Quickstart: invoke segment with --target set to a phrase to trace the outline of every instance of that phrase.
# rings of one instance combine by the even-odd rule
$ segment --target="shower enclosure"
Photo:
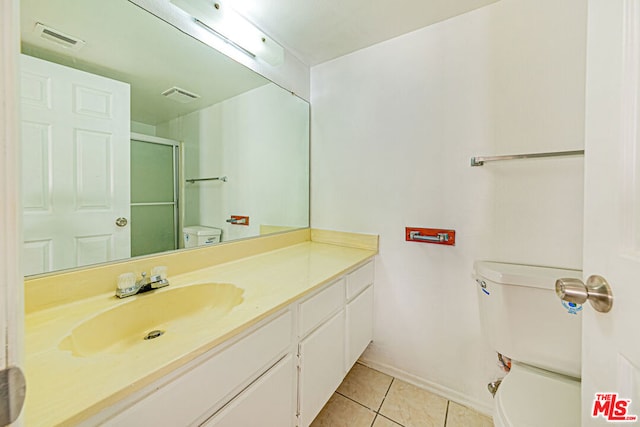
[[[178,225],[178,167],[179,145],[177,141],[142,134],[132,133],[131,140],[131,256],[145,255],[177,249],[180,235]]]

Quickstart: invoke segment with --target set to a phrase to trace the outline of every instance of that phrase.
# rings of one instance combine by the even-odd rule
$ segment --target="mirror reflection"
[[[309,107],[306,102],[126,0],[99,1],[45,0],[21,0],[22,47],[21,98],[22,103],[24,270],[29,275],[230,240],[308,226],[309,180]]]

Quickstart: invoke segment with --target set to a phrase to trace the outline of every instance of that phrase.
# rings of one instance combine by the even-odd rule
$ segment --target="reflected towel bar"
[[[222,177],[200,178],[196,179],[186,179],[186,182],[189,183],[194,183],[200,181],[210,181],[219,180],[225,182],[226,182],[228,178],[226,176],[222,176]]]
[[[489,156],[484,156],[472,157],[470,164],[472,166],[482,166],[486,162],[506,160],[524,159],[539,158],[550,157],[571,156],[584,155],[584,150],[574,150],[572,151],[550,152],[540,153],[536,153],[513,155]]]

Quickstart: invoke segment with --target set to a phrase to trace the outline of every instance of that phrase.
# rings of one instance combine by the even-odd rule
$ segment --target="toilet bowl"
[[[555,281],[559,278],[581,278],[582,271],[482,261],[474,263],[474,276],[477,286],[482,332],[494,350],[512,359],[511,371],[506,375],[496,393],[494,401],[494,424],[501,427],[554,426],[563,427],[580,426],[581,306],[574,306],[561,302],[555,294]]]
[[[513,363],[510,372],[503,380],[495,396],[494,409],[494,426],[499,427],[580,427],[581,421],[580,379],[578,379],[538,369],[534,367],[517,363]]]

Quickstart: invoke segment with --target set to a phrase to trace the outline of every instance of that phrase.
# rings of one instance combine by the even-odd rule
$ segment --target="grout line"
[[[335,391],[335,394],[337,394],[369,410],[377,414],[377,410],[376,412],[375,409],[369,407],[357,401],[352,398],[341,393],[337,391]]]
[[[379,416],[388,420],[402,427],[406,427],[404,425],[399,423],[399,422],[388,417],[381,414],[379,414]]]
[[[375,412],[379,413],[386,398],[394,381],[395,381],[395,377],[392,377],[392,381],[390,382],[389,386],[386,391],[380,404],[377,411]]]
[[[451,401],[449,400],[447,400],[447,405],[445,414],[445,418],[443,427],[446,427],[447,423],[449,407]]]

